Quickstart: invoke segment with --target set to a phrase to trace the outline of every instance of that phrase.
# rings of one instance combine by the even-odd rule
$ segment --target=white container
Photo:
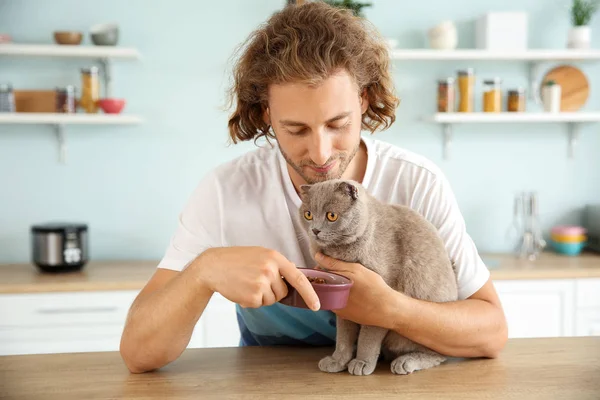
[[[575,26],[570,29],[568,37],[567,46],[568,48],[579,49],[586,49],[590,48],[591,36],[591,30],[589,26]]]
[[[524,12],[490,12],[480,17],[476,22],[476,46],[479,49],[492,50],[526,50],[528,47],[528,15]]]
[[[560,112],[561,104],[561,86],[557,84],[552,85],[544,85],[542,88],[542,94],[541,94],[543,105],[544,111],[556,113]]]
[[[451,21],[444,21],[429,30],[428,33],[429,46],[433,49],[446,50],[451,50],[456,48],[458,43],[458,39],[457,30],[455,24]]]

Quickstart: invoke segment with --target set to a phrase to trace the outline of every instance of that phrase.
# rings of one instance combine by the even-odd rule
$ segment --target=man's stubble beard
[[[342,154],[341,157],[331,157],[324,165],[329,165],[332,161],[337,160],[338,163],[337,168],[335,173],[328,172],[324,174],[317,174],[311,177],[306,175],[303,167],[308,166],[319,167],[310,160],[304,160],[299,164],[295,164],[279,145],[278,146],[282,155],[286,161],[288,165],[292,167],[303,179],[303,180],[309,184],[313,184],[333,179],[337,179],[341,178],[352,160],[353,160],[360,147],[360,139],[359,142],[349,155],[347,154]]]

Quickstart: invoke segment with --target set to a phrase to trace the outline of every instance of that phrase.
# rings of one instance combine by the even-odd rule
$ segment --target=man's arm
[[[508,330],[503,310],[492,282],[488,280],[486,284],[468,299],[444,303],[430,302],[411,298],[398,292],[390,293],[390,301],[386,302],[387,306],[382,319],[382,325],[410,339],[447,356],[458,357],[486,357],[493,358],[497,357],[507,341]]]

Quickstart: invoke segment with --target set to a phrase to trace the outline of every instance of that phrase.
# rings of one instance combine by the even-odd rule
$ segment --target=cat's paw
[[[436,354],[432,354],[416,352],[408,353],[398,357],[391,362],[391,370],[394,374],[398,374],[402,375],[409,374],[415,371],[426,369],[437,366],[446,360],[446,357]]]
[[[374,371],[376,367],[377,361],[370,362],[358,359],[354,358],[356,359],[351,360],[348,366],[348,370],[350,374],[355,375],[370,375]]]
[[[324,372],[334,373],[343,371],[347,369],[347,363],[344,363],[336,359],[331,356],[327,356],[320,360],[318,365],[320,370]]]

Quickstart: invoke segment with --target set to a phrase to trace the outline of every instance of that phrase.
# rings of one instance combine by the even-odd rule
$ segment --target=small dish
[[[54,35],[54,39],[57,44],[64,45],[78,45],[82,42],[83,35],[81,32],[71,31],[56,31],[52,34]]]
[[[100,108],[105,112],[103,113],[112,114],[120,114],[124,107],[126,102],[124,99],[112,98],[104,98],[97,101]]]
[[[95,45],[102,46],[116,46],[118,42],[119,36],[119,28],[117,24],[98,24],[90,27],[90,37],[92,41]]]
[[[311,283],[320,301],[321,306],[319,310],[332,310],[341,309],[346,306],[350,290],[353,284],[351,280],[341,275],[322,270],[303,268],[298,269],[311,280],[319,280],[320,277],[326,283],[312,282]],[[309,309],[300,294],[285,280],[284,281],[288,287],[288,292],[287,296],[280,300],[280,303],[294,307]]]

